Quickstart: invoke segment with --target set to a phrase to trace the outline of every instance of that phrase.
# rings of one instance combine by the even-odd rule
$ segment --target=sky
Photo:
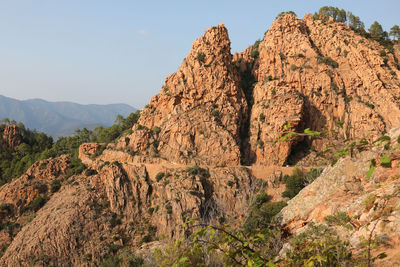
[[[256,40],[263,37],[279,12],[293,10],[301,18],[308,13],[313,13],[324,5],[336,6],[352,12],[361,18],[367,29],[376,19],[388,32],[394,24],[400,25],[400,1],[396,0],[306,1],[291,0],[271,1],[204,0],[200,1],[184,0],[180,1],[92,0],[0,0],[0,95],[20,99],[41,98],[50,101],[69,101],[85,104],[101,104],[124,103],[140,108],[147,104],[152,96],[158,93],[167,76],[176,71],[191,48],[193,41],[202,35],[207,28],[222,23],[228,28],[231,41],[232,53],[242,51]]]

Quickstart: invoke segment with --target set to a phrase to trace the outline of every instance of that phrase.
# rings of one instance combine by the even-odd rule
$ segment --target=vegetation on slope
[[[139,118],[140,112],[136,111],[125,118],[119,114],[116,119],[116,124],[106,128],[99,126],[92,131],[85,128],[76,130],[76,134],[72,136],[59,138],[55,143],[52,137],[50,137],[43,133],[39,133],[34,130],[26,129],[22,123],[17,123],[4,118],[0,126],[0,136],[8,125],[13,124],[17,125],[21,139],[21,143],[10,151],[7,145],[0,137],[0,186],[19,176],[29,168],[34,162],[52,157],[56,157],[66,153],[72,155],[71,168],[74,173],[82,171],[83,167],[78,158],[78,149],[81,144],[87,142],[98,142],[107,144],[115,140],[123,134],[129,131]]]

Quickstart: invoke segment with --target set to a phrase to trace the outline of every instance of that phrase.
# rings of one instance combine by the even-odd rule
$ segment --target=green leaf
[[[383,252],[381,253],[378,255],[377,254],[377,258],[382,259],[387,257],[387,254]]]
[[[312,136],[320,136],[321,134],[321,133],[317,131],[313,131],[308,128],[307,127],[304,131],[304,133],[308,134]]]
[[[381,167],[382,166],[386,168],[391,168],[391,160],[388,156],[388,154],[383,154],[385,155],[382,155],[380,159],[381,163]]]
[[[184,263],[189,261],[189,258],[188,257],[184,257],[180,259],[179,262],[180,263]]]
[[[369,170],[368,171],[366,177],[368,181],[371,177],[375,169],[375,166],[373,165],[371,165]]]

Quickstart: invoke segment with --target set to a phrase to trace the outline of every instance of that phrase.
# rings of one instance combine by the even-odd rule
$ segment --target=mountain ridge
[[[125,117],[131,113],[136,111],[136,109],[127,104],[109,104],[105,105],[93,104],[81,104],[65,101],[52,102],[37,98],[35,99],[19,100],[0,95],[0,118],[8,118],[22,123],[28,128],[44,132],[54,137],[56,137],[72,135],[77,128],[85,128],[92,129],[97,126],[108,126],[112,125],[117,115],[119,114]]]

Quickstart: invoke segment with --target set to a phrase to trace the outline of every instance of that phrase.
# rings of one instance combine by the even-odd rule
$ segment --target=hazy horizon
[[[352,12],[361,18],[367,29],[376,19],[387,32],[394,24],[400,24],[397,13],[400,8],[400,2],[395,0],[371,1],[314,1],[300,2],[291,0],[276,4],[268,1],[205,1],[194,3],[187,1],[165,1],[140,2],[123,0],[116,2],[99,0],[83,1],[26,1],[1,1],[0,6],[0,94],[12,98],[23,100],[39,98],[48,101],[64,101],[82,104],[127,104],[139,109],[146,105],[152,96],[158,93],[167,76],[176,71],[191,48],[192,42],[203,34],[207,28],[222,22],[228,29],[232,45],[232,53],[242,51],[264,35],[280,11],[294,10],[300,19],[307,13],[312,13],[325,5],[336,6]]]

